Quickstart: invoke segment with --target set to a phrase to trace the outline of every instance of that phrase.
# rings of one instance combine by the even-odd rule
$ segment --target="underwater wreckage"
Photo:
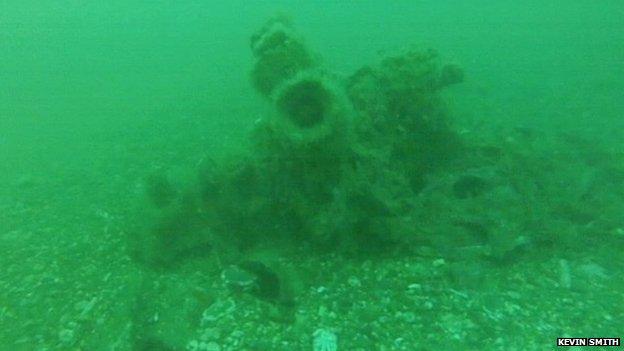
[[[599,265],[573,263],[588,248],[622,245],[621,203],[624,196],[624,170],[620,155],[602,151],[572,134],[563,138],[511,125],[491,118],[461,129],[462,120],[450,121],[443,90],[462,81],[465,75],[458,65],[444,64],[433,50],[406,50],[364,66],[345,78],[334,73],[319,60],[285,17],[272,18],[250,38],[254,63],[250,78],[253,87],[272,110],[253,125],[245,150],[227,156],[215,155],[201,163],[197,183],[184,189],[173,186],[164,173],[153,174],[145,181],[151,205],[142,207],[146,227],[128,232],[130,254],[140,270],[128,331],[135,350],[304,349],[364,349],[396,343],[395,330],[380,338],[381,326],[368,328],[372,337],[355,340],[353,331],[370,321],[393,320],[418,336],[437,335],[440,312],[454,310],[462,317],[476,310],[474,323],[488,325],[490,313],[479,305],[465,306],[465,297],[490,292],[488,286],[514,284],[520,295],[526,282],[508,274],[523,264],[544,263],[545,275],[535,274],[536,280],[558,273],[558,281],[535,292],[529,284],[528,293],[575,288],[586,284],[574,275],[605,279],[609,277]],[[441,298],[420,309],[421,316],[411,312],[386,319],[389,306],[414,307],[410,296],[416,291]],[[448,289],[449,298],[437,293],[439,288]],[[419,328],[413,328],[416,317],[423,317]],[[423,341],[417,336],[410,347]],[[542,315],[537,305],[532,313]]]
[[[273,106],[272,113],[256,123],[250,137],[252,148],[224,160],[203,161],[196,186],[186,189],[175,189],[164,175],[156,174],[147,178],[147,194],[158,214],[149,227],[129,236],[131,257],[148,270],[138,292],[133,325],[134,349],[175,349],[169,344],[178,336],[161,326],[156,328],[150,316],[162,287],[155,287],[149,275],[173,271],[187,262],[216,255],[226,284],[235,291],[251,294],[276,306],[280,321],[290,323],[295,319],[295,297],[290,282],[275,261],[253,253],[268,248],[287,251],[300,249],[353,255],[382,253],[390,248],[405,248],[424,239],[415,222],[421,219],[413,215],[413,198],[427,188],[429,182],[439,172],[465,160],[468,149],[449,121],[440,91],[463,80],[463,70],[455,64],[443,65],[433,50],[408,50],[361,68],[348,77],[339,77],[321,63],[295,31],[290,21],[283,17],[274,17],[251,37],[251,48],[255,62],[251,75],[252,87]],[[459,183],[461,196],[473,196],[482,189],[467,180]],[[176,322],[171,322],[172,329],[181,328]],[[158,323],[167,323],[163,315]]]
[[[229,160],[203,162],[198,187],[185,191],[173,191],[165,178],[157,176],[148,178],[148,194],[161,211],[157,224],[145,235],[133,237],[135,258],[147,265],[165,267],[191,256],[205,254],[218,245],[233,246],[242,251],[271,242],[286,245],[311,245],[319,249],[355,251],[374,251],[406,238],[400,218],[406,214],[406,201],[425,187],[428,177],[460,156],[464,150],[461,140],[449,123],[438,91],[463,80],[463,71],[457,65],[441,65],[435,51],[409,51],[385,58],[380,64],[363,67],[349,77],[340,78],[319,63],[285,17],[275,17],[252,36],[251,45],[255,61],[251,76],[252,86],[274,106],[273,113],[259,121],[250,135],[253,147],[243,155],[235,155]]]

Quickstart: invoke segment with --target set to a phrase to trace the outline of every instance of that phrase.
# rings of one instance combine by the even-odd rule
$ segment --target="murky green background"
[[[477,274],[513,277],[540,276],[543,284],[510,297],[516,303],[488,300],[477,287],[445,286],[458,294],[427,290],[427,281],[403,281],[400,267],[416,262],[430,268],[441,263],[437,254],[382,258],[310,256],[301,275],[309,276],[315,265],[344,268],[344,278],[303,280],[301,309],[313,317],[304,317],[294,325],[275,324],[243,302],[236,305],[255,316],[248,320],[238,319],[212,327],[217,332],[203,340],[224,350],[311,350],[314,330],[329,327],[339,336],[339,350],[537,350],[553,348],[556,336],[623,336],[622,279],[624,236],[624,170],[624,4],[620,1],[283,1],[5,1],[0,6],[0,350],[131,350],[135,312],[133,308],[144,274],[127,255],[126,237],[132,227],[150,220],[143,216],[145,175],[164,168],[180,184],[188,184],[206,155],[228,154],[244,145],[255,121],[271,109],[248,83],[253,62],[248,37],[277,11],[288,13],[311,50],[322,56],[324,65],[340,75],[349,75],[359,67],[376,62],[392,51],[417,43],[437,49],[444,61],[457,63],[465,70],[465,82],[444,92],[456,129],[474,139],[508,140],[526,132],[537,136],[529,144],[517,143],[530,160],[543,159],[543,164],[531,166],[552,171],[546,185],[561,183],[561,199],[554,188],[547,193],[591,217],[576,221],[580,214],[575,211],[543,220],[560,221],[561,235],[592,232],[592,240],[566,250],[540,251],[541,259],[532,258]],[[395,292],[385,297],[394,301],[399,290],[418,283],[424,297],[444,297],[488,314],[470,318],[470,312],[432,302],[435,313],[426,316],[415,306],[404,325],[392,332],[392,318],[405,318],[387,306],[365,318],[333,305],[317,293],[323,286],[345,297],[376,267],[402,281],[396,285],[372,284],[372,288]],[[590,182],[597,196],[587,202],[569,192]],[[583,167],[548,163],[563,153],[573,161],[584,156]],[[561,288],[561,270],[571,269],[577,290]],[[380,315],[388,314],[383,331],[367,330]],[[259,337],[248,330],[266,333],[266,343],[244,343]],[[554,307],[541,313],[528,307],[539,302]],[[358,298],[373,305],[384,298],[376,295]],[[210,269],[204,273],[218,285],[219,273]],[[221,297],[220,292],[201,303],[210,306]],[[441,325],[422,334],[418,325]],[[191,328],[184,338],[201,340]],[[372,335],[366,342],[355,341],[360,334]],[[248,336],[227,334],[238,327]],[[163,345],[153,345],[145,349],[166,350]],[[180,273],[182,285],[188,270]],[[236,344],[227,337],[243,340]]]

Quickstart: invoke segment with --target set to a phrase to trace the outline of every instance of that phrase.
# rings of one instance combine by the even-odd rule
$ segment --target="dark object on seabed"
[[[273,302],[279,302],[282,288],[279,276],[267,266],[261,262],[257,261],[245,261],[238,265],[243,270],[255,276],[255,285],[251,292],[253,295],[261,299]]]
[[[453,193],[456,198],[461,199],[465,199],[478,196],[484,193],[489,187],[488,182],[484,179],[480,177],[472,175],[464,175],[457,180],[453,185]]]
[[[235,293],[246,293],[258,299],[269,303],[269,319],[276,322],[285,323],[291,323],[295,321],[295,294],[292,288],[293,281],[283,272],[279,273],[272,268],[259,261],[248,260],[238,264],[228,267],[222,272],[221,276],[227,286]]]
[[[294,301],[293,296],[288,292],[287,285],[283,280],[283,277],[274,270],[265,264],[259,261],[249,260],[227,268],[222,273],[222,277],[227,285],[232,289],[239,292],[246,292],[262,300],[286,306],[294,306]]]
[[[151,203],[155,205],[158,208],[163,208],[169,206],[174,201],[178,193],[165,174],[156,173],[148,176],[145,181],[146,190],[146,194]]]
[[[441,68],[438,80],[438,86],[441,88],[460,83],[464,81],[464,72],[462,68],[458,65],[454,64],[447,64]]]
[[[146,340],[140,339],[139,340],[135,340],[132,346],[132,351],[175,351],[177,350],[159,340],[149,339]]]
[[[196,201],[193,196],[180,196],[180,199],[161,211],[153,224],[140,230],[146,231],[147,235],[138,230],[129,234],[129,254],[138,263],[150,269],[165,270],[176,268],[180,264],[191,260],[204,258],[212,252],[213,248],[212,235],[206,222],[197,209]]]

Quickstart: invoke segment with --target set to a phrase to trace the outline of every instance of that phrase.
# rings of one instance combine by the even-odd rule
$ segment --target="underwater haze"
[[[545,350],[557,348],[557,338],[624,338],[624,90],[624,3],[616,0],[592,1],[259,1],[64,1],[4,0],[0,10],[0,350],[306,351]],[[614,339],[599,339],[607,347]]]

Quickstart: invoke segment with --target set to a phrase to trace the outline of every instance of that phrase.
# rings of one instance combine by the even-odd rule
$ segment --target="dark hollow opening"
[[[280,98],[277,104],[280,111],[296,125],[301,128],[310,128],[322,122],[329,107],[331,102],[331,95],[320,82],[307,80],[300,82],[289,88]]]

